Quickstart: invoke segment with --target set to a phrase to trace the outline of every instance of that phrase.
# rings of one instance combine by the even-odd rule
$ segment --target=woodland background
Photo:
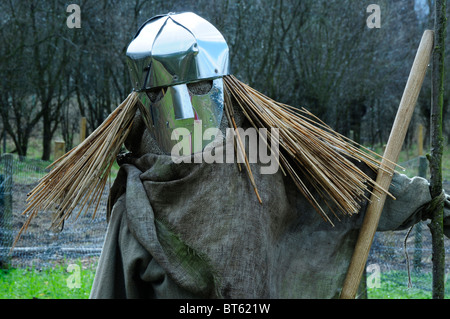
[[[125,58],[126,48],[141,24],[154,15],[170,12],[193,11],[211,22],[222,32],[230,47],[231,70],[238,78],[274,99],[294,106],[305,107],[338,131],[369,147],[386,143],[423,30],[433,28],[434,0],[341,0],[337,1],[313,0],[186,0],[182,1],[170,0],[102,0],[61,1],[57,0],[1,0],[0,6],[0,132],[3,139],[3,152],[14,152],[21,156],[27,156],[31,139],[40,139],[42,147],[42,160],[50,160],[53,141],[58,138],[65,141],[66,151],[76,146],[81,116],[87,118],[88,133],[93,131],[132,90]],[[429,128],[431,89],[431,68],[429,68],[411,125],[424,124],[427,139]],[[381,7],[381,28],[368,28],[366,21],[370,13],[366,12],[367,5],[374,3]],[[79,4],[81,11],[81,28],[68,28],[66,21],[70,13],[66,11],[68,4]],[[450,136],[450,126],[444,110],[444,134],[446,141]],[[404,147],[414,144],[414,130],[410,130]],[[443,103],[446,111],[448,102],[447,97]],[[446,71],[446,84],[449,76]]]

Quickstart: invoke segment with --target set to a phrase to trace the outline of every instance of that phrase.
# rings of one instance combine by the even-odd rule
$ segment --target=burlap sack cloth
[[[295,187],[289,177],[285,177],[280,170],[275,174],[260,175],[258,163],[251,165],[263,204],[259,203],[245,171],[239,172],[237,164],[173,163],[171,157],[149,149],[148,137],[137,120],[139,130],[128,138],[135,143],[134,153],[138,156],[122,165],[111,191],[112,209],[106,238],[91,292],[91,298],[331,298],[339,296],[364,214],[365,205],[360,213],[351,217],[342,216],[340,221],[333,217],[334,227],[322,219]],[[395,174],[390,192],[398,199],[388,199],[379,224],[379,231],[404,229],[423,219],[422,208],[431,200],[428,182],[421,178],[410,179],[403,175]]]

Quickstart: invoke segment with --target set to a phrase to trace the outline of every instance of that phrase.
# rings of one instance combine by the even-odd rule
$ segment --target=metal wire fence
[[[36,186],[40,178],[44,176],[48,170],[46,169],[47,163],[37,160],[21,159],[10,154],[2,155],[0,163],[0,196],[3,201],[0,206],[0,263],[14,267],[31,266],[39,265],[39,267],[50,266],[54,261],[64,259],[74,259],[84,257],[100,256],[100,254],[106,231],[106,207],[108,191],[108,186],[104,191],[100,205],[93,219],[93,207],[83,212],[76,218],[79,212],[75,210],[72,215],[63,225],[63,232],[50,228],[52,217],[50,213],[41,213],[37,215],[20,238],[11,252],[11,247],[17,235],[27,218],[28,217],[22,214],[26,207],[27,194]]]

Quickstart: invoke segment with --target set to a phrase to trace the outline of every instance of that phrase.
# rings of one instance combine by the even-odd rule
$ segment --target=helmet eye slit
[[[146,90],[147,95],[152,103],[155,103],[159,101],[163,98],[167,91],[167,87],[157,87],[159,88],[154,88],[147,91]]]
[[[189,92],[193,94],[194,95],[204,95],[208,94],[211,90],[213,85],[213,81],[211,80],[205,80],[196,82],[190,83],[187,84],[187,85]]]
[[[211,90],[213,86],[213,80],[204,80],[200,81],[191,83],[187,83],[187,87],[190,93],[194,95],[204,95],[208,94]],[[146,91],[147,95],[152,103],[156,103],[160,101],[165,95],[169,87],[165,86],[163,87],[153,88]]]

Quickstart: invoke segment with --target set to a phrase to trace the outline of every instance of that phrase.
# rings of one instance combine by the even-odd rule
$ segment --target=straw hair
[[[53,169],[40,180],[37,186],[28,194],[27,207],[23,214],[29,214],[15,241],[13,247],[21,235],[27,228],[32,220],[40,211],[51,210],[55,211],[52,227],[61,226],[77,206],[81,205],[78,217],[82,210],[95,205],[94,217],[113,164],[129,132],[138,104],[138,92],[132,92],[108,117],[101,125],[80,144],[48,166]]]
[[[356,166],[352,161],[362,161],[375,171],[379,169],[380,164],[370,152],[343,136],[335,132],[305,109],[300,110],[273,100],[238,80],[232,75],[224,76],[225,96],[224,108],[230,127],[237,129],[233,114],[232,99],[236,101],[246,117],[256,129],[267,128],[268,140],[270,140],[270,128],[278,128],[281,148],[279,164],[283,173],[290,176],[301,192],[326,221],[332,223],[319,202],[325,203],[333,212],[338,211],[345,215],[351,215],[358,212],[363,200],[368,200],[367,195],[373,189],[384,192],[376,183]],[[42,178],[36,187],[28,194],[27,207],[23,214],[29,215],[16,238],[13,247],[39,211],[54,210],[53,227],[61,226],[71,215],[75,208],[80,208],[77,217],[91,206],[95,206],[94,218],[113,164],[130,131],[137,108],[144,107],[139,101],[137,92],[132,92],[108,117],[102,124],[79,145],[48,166],[53,169]],[[245,167],[258,201],[263,204],[240,137],[237,133],[235,143],[236,152],[245,158]],[[313,197],[314,189],[320,198]]]
[[[280,154],[280,166],[283,172],[291,177],[298,188],[323,218],[332,224],[331,220],[319,202],[325,203],[339,220],[338,212],[347,215],[351,215],[359,211],[364,200],[368,200],[367,194],[372,192],[374,188],[382,192],[387,192],[379,187],[372,178],[368,176],[354,164],[354,161],[366,163],[370,167],[377,172],[381,162],[371,155],[377,155],[334,131],[305,109],[297,109],[273,100],[240,81],[230,74],[224,77],[226,95],[230,95],[234,98],[249,121],[255,129],[268,128],[268,136],[271,128],[279,128],[279,143],[282,150]],[[311,187],[318,193],[320,198],[314,197]],[[226,96],[225,101],[230,101],[230,96]],[[226,112],[230,112],[230,108],[225,108]],[[251,170],[249,174],[252,180]]]

